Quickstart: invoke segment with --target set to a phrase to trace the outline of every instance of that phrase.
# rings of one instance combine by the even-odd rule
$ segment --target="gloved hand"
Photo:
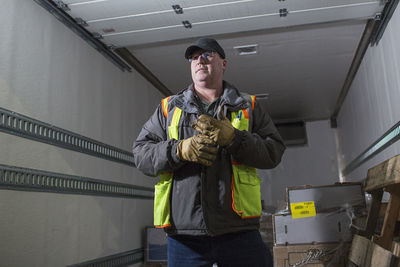
[[[210,137],[216,143],[221,146],[227,146],[233,142],[235,136],[235,132],[234,128],[229,120],[224,116],[221,106],[219,106],[217,112],[219,118],[218,120],[204,114],[199,117],[192,127],[198,131],[202,134]]]
[[[212,165],[213,161],[215,160],[218,149],[215,142],[207,136],[199,134],[183,140],[178,144],[177,151],[177,155],[179,159],[193,162],[202,164],[208,166]]]

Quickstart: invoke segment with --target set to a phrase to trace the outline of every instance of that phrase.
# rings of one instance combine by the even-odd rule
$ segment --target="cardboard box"
[[[315,186],[307,185],[303,186],[291,187],[286,188],[286,199],[290,210],[290,203],[296,203],[309,201],[313,201],[315,204],[316,212],[329,212],[341,208],[352,207],[356,212],[365,210],[366,207],[363,189],[361,183],[339,183],[331,185]]]
[[[324,267],[328,265],[338,267],[345,267],[346,263],[347,255],[349,247],[349,243],[330,243],[326,244],[310,244],[300,245],[278,246],[274,246],[273,250],[274,260],[274,267],[291,267],[295,264],[305,260],[312,249],[315,252],[319,251],[326,252],[334,251],[336,252],[324,256],[319,259],[310,261],[310,262],[300,266],[305,267]]]
[[[274,233],[274,244],[279,245],[283,245],[288,244],[292,245],[297,244],[322,243],[329,243],[345,241],[351,241],[351,229],[350,231],[351,219],[345,210],[341,212],[329,213],[317,213],[317,216],[295,219],[293,219],[291,215],[281,215],[279,214],[273,215]]]

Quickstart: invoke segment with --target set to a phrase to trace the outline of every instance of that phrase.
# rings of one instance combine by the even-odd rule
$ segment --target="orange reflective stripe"
[[[250,95],[250,96],[252,100],[252,110],[254,110],[255,102],[255,98],[257,98],[253,95]]]
[[[242,214],[243,212],[244,211],[240,211],[236,210],[235,205],[234,198],[235,200],[234,196],[235,192],[234,187],[234,175],[232,175],[231,189],[232,193],[232,208],[237,214]],[[257,218],[261,216],[261,213],[260,215],[252,216],[243,216],[241,215],[241,218],[244,219],[253,218]]]
[[[234,188],[234,175],[232,174],[231,190],[232,192],[232,209],[238,214],[244,213],[242,212],[244,211],[237,211],[235,207],[234,196],[235,191]]]
[[[167,225],[157,226],[154,227],[158,228],[166,228],[171,226],[171,224],[165,224]]]
[[[170,97],[169,97],[162,99],[162,106],[164,115],[167,119],[168,109],[168,102]]]
[[[245,119],[249,119],[249,115],[247,111],[247,109],[243,109],[243,111]]]
[[[262,214],[255,216],[244,216],[240,217],[243,219],[252,218],[259,218],[261,215]]]

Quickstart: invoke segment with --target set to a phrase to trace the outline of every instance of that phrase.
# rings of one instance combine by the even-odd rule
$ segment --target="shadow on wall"
[[[281,162],[275,169],[269,170],[258,170],[259,177],[263,180],[261,187],[261,192],[265,207],[271,206],[280,209],[284,208],[286,200],[285,197],[287,187],[303,185],[323,185],[332,184],[339,181],[335,141],[334,134],[334,130],[330,128],[328,120],[321,121],[307,122],[306,124],[308,145],[302,146],[290,146],[286,149]]]

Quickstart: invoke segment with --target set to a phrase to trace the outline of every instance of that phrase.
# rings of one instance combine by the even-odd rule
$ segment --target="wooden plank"
[[[375,231],[378,218],[383,194],[383,189],[379,189],[371,192],[372,199],[370,208],[368,214],[365,230],[366,231],[360,231],[360,234],[368,238],[372,237]]]
[[[392,247],[391,251],[394,257],[394,261],[393,266],[398,267],[400,267],[400,242],[393,241],[392,246]]]
[[[390,197],[388,206],[385,214],[383,226],[381,236],[374,236],[373,241],[382,247],[387,250],[391,250],[392,247],[393,235],[399,213],[400,205],[400,184],[396,184],[398,185],[393,185],[386,188],[387,191],[391,194]]]
[[[362,236],[358,235],[354,235],[352,243],[349,254],[349,260],[358,266],[365,266],[365,264],[367,257],[368,247],[370,246],[371,242],[370,240]]]
[[[380,189],[384,187],[398,183],[400,183],[400,154],[368,170],[365,188],[365,191],[369,192],[375,190]]]
[[[391,251],[386,250],[378,245],[373,243],[368,239],[359,235],[355,235],[350,249],[349,256],[349,260],[357,266],[362,267],[390,267],[394,266],[399,267],[398,263],[396,258]],[[397,246],[400,245],[398,242]],[[400,249],[400,246],[397,248]]]
[[[371,241],[369,247],[368,245],[368,250],[366,254],[365,265],[360,267],[371,267],[371,261],[373,253],[374,245]]]
[[[384,217],[385,215],[388,204],[389,203],[381,203],[381,205],[379,213],[379,217]],[[400,221],[400,212],[399,215],[397,219],[397,221]]]
[[[392,267],[395,259],[394,259],[393,255],[390,251],[383,248],[376,244],[373,244],[373,249],[372,254],[370,267]]]
[[[394,256],[399,257],[400,257],[400,242],[393,241],[392,244],[392,248],[391,250]]]

